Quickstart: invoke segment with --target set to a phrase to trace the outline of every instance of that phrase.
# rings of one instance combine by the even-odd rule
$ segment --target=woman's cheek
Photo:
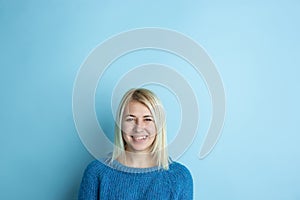
[[[156,134],[156,130],[155,125],[150,125],[152,126],[148,126],[148,133],[152,135]]]
[[[123,133],[127,133],[127,134],[131,132],[132,128],[132,124],[131,126],[130,123],[123,122],[122,125],[122,131]]]

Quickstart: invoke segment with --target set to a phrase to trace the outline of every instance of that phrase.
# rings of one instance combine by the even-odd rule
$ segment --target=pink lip
[[[148,135],[131,135],[132,139],[136,142],[141,142],[145,141],[148,137]]]

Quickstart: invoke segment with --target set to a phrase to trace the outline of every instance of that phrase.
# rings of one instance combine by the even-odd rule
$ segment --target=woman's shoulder
[[[181,179],[187,181],[191,181],[192,183],[192,178],[190,170],[184,165],[178,162],[172,161],[169,165],[169,170],[168,170],[171,175],[172,173],[172,177],[174,177],[176,179]]]
[[[91,161],[87,166],[85,170],[86,173],[92,173],[94,174],[97,173],[95,174],[99,173],[107,168],[106,164],[105,164],[104,160],[96,160],[98,159]]]

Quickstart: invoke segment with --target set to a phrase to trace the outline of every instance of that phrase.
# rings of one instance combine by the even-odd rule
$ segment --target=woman
[[[133,89],[127,92],[122,99],[118,110],[115,128],[115,146],[112,155],[108,158],[101,161],[96,160],[89,164],[84,173],[80,187],[79,196],[79,200],[97,200],[101,199],[130,200],[188,200],[193,199],[193,181],[189,170],[184,166],[171,160],[168,155],[166,147],[166,132],[165,115],[162,105],[154,93],[146,89],[138,88],[140,89]]]

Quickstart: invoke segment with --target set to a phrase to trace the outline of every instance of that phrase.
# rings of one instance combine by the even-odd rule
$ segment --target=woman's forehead
[[[131,101],[125,106],[124,113],[126,115],[130,114],[135,115],[147,115],[151,116],[151,112],[148,108],[147,106],[140,102],[136,101]]]

